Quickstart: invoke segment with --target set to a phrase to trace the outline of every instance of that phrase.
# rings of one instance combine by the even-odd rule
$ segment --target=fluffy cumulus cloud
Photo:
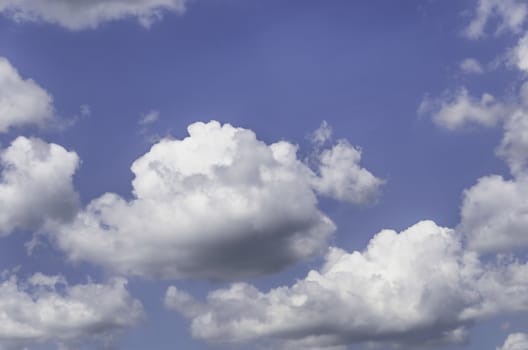
[[[11,350],[26,349],[30,346],[48,343],[54,343],[68,345],[98,341],[109,342],[116,332],[136,324],[143,316],[143,309],[141,303],[130,296],[126,289],[126,281],[122,279],[115,279],[106,284],[89,283],[76,285],[69,285],[62,276],[48,276],[38,273],[23,282],[13,276],[3,279],[0,283],[0,349]]]
[[[102,23],[125,18],[136,18],[142,26],[149,27],[154,22],[161,19],[164,12],[168,11],[181,14],[185,11],[186,0],[74,0],[41,0],[37,1],[29,0],[0,0],[0,11],[18,22],[35,21],[41,21],[56,24],[71,30],[78,30],[98,27]]]
[[[166,306],[190,319],[193,336],[213,342],[228,342],[241,343],[258,340],[267,341],[286,348],[332,348],[358,342],[381,343],[406,347],[414,345],[436,345],[444,343],[459,343],[465,340],[469,328],[475,320],[501,312],[528,310],[528,266],[512,261],[483,266],[475,253],[465,250],[457,233],[450,229],[440,227],[430,221],[423,221],[400,233],[390,230],[383,230],[375,236],[364,251],[347,252],[337,248],[330,249],[324,265],[319,271],[313,270],[303,279],[288,287],[279,287],[266,292],[261,292],[249,284],[237,283],[228,288],[211,292],[203,303],[173,286],[168,288],[165,299]]]
[[[15,68],[6,58],[0,57],[0,133],[7,132],[10,128],[31,125],[44,126],[53,120],[54,111],[53,104],[53,99],[50,94],[31,79],[24,79]]]
[[[483,94],[480,99],[472,97],[465,88],[462,88],[455,93],[447,93],[443,96],[435,99],[425,98],[420,105],[418,111],[421,114],[431,114],[434,122],[438,125],[451,130],[456,129],[473,124],[481,125],[490,127],[496,125],[504,116],[507,111],[507,106],[495,100],[493,96],[487,93]]]
[[[520,31],[528,15],[528,6],[524,0],[478,0],[478,4],[475,15],[465,30],[465,35],[471,39],[476,39],[480,38],[485,34],[488,23],[493,20],[497,20],[498,26],[495,32],[502,32],[506,30],[516,32]]]
[[[528,246],[528,176],[523,176],[517,179],[505,180],[502,176],[496,175],[482,177],[476,185],[465,191],[461,212],[461,222],[457,229],[468,237],[470,247],[478,251],[508,251],[515,248],[520,248]]]
[[[320,176],[297,158],[295,145],[284,141],[269,145],[257,139],[253,131],[214,122],[196,123],[188,127],[189,137],[181,140],[163,139],[132,164],[134,199],[128,201],[115,194],[108,193],[90,203],[71,223],[57,227],[54,237],[59,247],[66,251],[72,260],[84,260],[99,264],[119,273],[167,278],[192,278],[231,279],[275,272],[291,264],[323,251],[335,228],[333,222],[317,208],[317,192],[354,202],[369,201],[381,182],[359,166],[359,152],[347,143],[341,142],[321,154]],[[325,183],[333,178],[337,182],[331,186]]]
[[[18,137],[10,146],[0,152],[0,215],[0,235],[7,235],[18,229],[35,230],[52,221],[63,221],[73,218],[78,204],[78,197],[72,186],[72,177],[78,167],[79,161],[77,154],[67,150],[56,144],[49,144],[39,139],[34,138]]]
[[[318,155],[319,164],[319,176],[314,179],[314,188],[321,194],[340,200],[358,204],[373,202],[379,195],[379,191],[383,181],[378,178],[366,169],[359,165],[361,158],[361,150],[352,146],[345,140],[340,140],[333,148],[324,150]]]
[[[465,191],[461,211],[461,223],[457,229],[468,237],[469,246],[476,250],[485,252],[507,251],[528,246],[528,114],[521,109],[511,115],[504,125],[504,136],[496,152],[508,162],[513,178],[507,179],[498,175],[487,176],[479,179],[476,185]]]
[[[457,108],[447,105],[444,116],[438,114],[434,116],[445,121],[441,125],[452,129],[463,123],[452,123],[457,120],[473,120],[485,125],[502,124],[504,131],[502,140],[496,151],[497,155],[504,159],[509,167],[511,176],[490,175],[480,178],[474,186],[464,191],[461,212],[461,222],[456,229],[467,238],[468,246],[478,252],[508,252],[528,247],[528,162],[528,82],[521,86],[518,98],[511,98],[506,105],[496,101],[491,97],[484,95],[480,102],[467,98],[467,92],[463,94],[464,98],[459,100],[466,103],[456,103],[452,106],[462,105],[466,107],[457,110],[470,110],[470,113],[456,113]],[[493,18],[498,19],[499,30],[509,30],[517,33],[521,31],[528,15],[528,2],[516,0],[480,0],[476,18],[469,24],[468,31],[471,37],[478,37],[483,34],[487,23]],[[528,34],[519,38],[517,45],[509,53],[510,61],[521,71],[528,72]],[[465,114],[464,118],[456,117]]]
[[[497,350],[527,350],[528,348],[528,334],[524,333],[513,333],[509,335],[508,336],[504,343],[501,347],[497,348]]]
[[[496,150],[497,155],[504,159],[508,165],[511,173],[510,179],[499,175],[485,176],[479,179],[474,186],[464,191],[461,209],[461,223],[456,227],[458,231],[466,237],[470,248],[479,252],[507,252],[528,247],[528,179],[528,83],[521,85],[519,96],[505,104],[496,101],[489,95],[484,94],[480,102],[471,98],[465,89],[456,99],[446,102],[437,102],[437,109],[433,113],[433,120],[438,124],[449,129],[457,129],[470,122],[491,126],[500,122],[504,130],[502,141]],[[426,101],[421,106],[422,111],[429,102]]]

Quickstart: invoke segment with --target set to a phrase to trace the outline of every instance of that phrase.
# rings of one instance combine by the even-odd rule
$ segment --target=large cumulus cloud
[[[70,0],[41,0],[37,1],[27,0],[0,0],[0,11],[19,22],[30,21],[41,21],[56,24],[71,30],[78,30],[98,27],[102,23],[127,18],[136,18],[143,26],[148,27],[154,22],[162,18],[164,12],[168,11],[182,14],[185,10],[186,0]]]
[[[0,151],[0,209],[0,236],[11,234],[15,229],[37,230],[47,223],[55,221],[66,221],[73,218],[78,206],[78,194],[73,190],[72,178],[79,164],[79,159],[76,153],[65,149],[59,145],[46,142],[36,138],[17,137],[8,148]]]
[[[122,279],[115,279],[106,284],[89,283],[76,285],[69,285],[62,276],[49,276],[38,273],[26,280],[20,281],[14,275],[3,279],[0,283],[0,349],[11,350],[25,349],[29,346],[47,343],[68,344],[85,344],[90,341],[98,341],[109,342],[116,332],[135,325],[143,316],[143,309],[141,303],[130,296],[126,289],[126,281]]]
[[[165,300],[167,307],[179,312],[192,321],[192,333],[194,337],[214,342],[228,342],[241,343],[258,340],[268,341],[287,348],[330,348],[358,342],[382,343],[407,347],[415,345],[436,345],[444,343],[459,343],[465,340],[469,328],[475,320],[501,312],[528,310],[528,266],[513,262],[482,265],[475,253],[465,250],[458,235],[453,230],[437,226],[433,221],[423,221],[400,233],[390,230],[383,230],[375,236],[364,251],[347,252],[338,248],[330,249],[324,266],[319,270],[311,270],[306,277],[292,285],[261,292],[249,284],[237,283],[228,288],[211,292],[203,303],[175,287],[168,287]]]
[[[77,215],[73,223],[57,227],[55,237],[57,244],[75,261],[83,260],[99,264],[119,273],[166,278],[183,278],[233,279],[275,272],[291,264],[323,251],[335,227],[331,220],[317,208],[317,194],[321,187],[324,194],[357,203],[371,199],[382,182],[358,165],[360,154],[350,144],[342,142],[322,154],[321,177],[297,158],[295,145],[282,141],[270,145],[258,140],[253,131],[215,122],[191,124],[188,129],[189,137],[182,140],[163,139],[132,164],[134,200],[128,201],[115,194],[108,193],[96,199]],[[321,185],[329,176],[339,181],[331,187]],[[339,191],[335,186],[344,186]]]

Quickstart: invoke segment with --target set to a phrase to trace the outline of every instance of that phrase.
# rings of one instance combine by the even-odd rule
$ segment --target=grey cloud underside
[[[361,152],[342,139],[330,149],[323,149],[315,155],[320,167],[314,171],[296,157],[296,145],[283,141],[268,145],[258,140],[252,131],[216,122],[191,124],[188,137],[182,140],[162,140],[131,165],[135,176],[133,183],[135,199],[127,201],[114,194],[106,194],[92,202],[78,214],[73,222],[55,227],[52,237],[60,248],[74,261],[82,260],[98,264],[118,273],[160,278],[183,278],[234,279],[276,272],[294,263],[323,252],[335,227],[332,221],[317,208],[317,195],[324,195],[357,204],[366,203],[375,199],[383,182],[359,165]]]
[[[181,14],[185,12],[187,0],[41,0],[37,1],[27,0],[0,0],[0,11],[17,22],[46,22],[59,25],[71,30],[94,29],[103,23],[128,18],[136,18],[143,27],[149,27],[155,22],[161,19],[166,12]]]
[[[476,253],[465,250],[456,231],[440,227],[429,221],[419,223],[400,233],[388,230],[378,233],[371,241],[365,251],[349,253],[337,248],[331,249],[326,258],[326,264],[319,270],[313,270],[303,279],[290,286],[285,286],[262,292],[245,283],[237,283],[228,288],[211,292],[203,303],[174,287],[168,288],[165,301],[167,307],[179,312],[191,321],[192,336],[214,342],[226,342],[241,343],[259,341],[273,343],[280,348],[323,348],[363,342],[396,345],[405,347],[464,343],[472,325],[481,319],[506,312],[528,311],[528,266],[522,263],[497,261],[492,264],[482,264]]]

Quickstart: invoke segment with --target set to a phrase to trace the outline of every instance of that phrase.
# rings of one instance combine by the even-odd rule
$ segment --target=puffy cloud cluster
[[[465,191],[461,212],[461,223],[456,229],[467,236],[469,245],[472,249],[482,252],[508,251],[517,248],[522,248],[528,246],[528,177],[524,175],[516,179],[506,180],[497,174],[480,178],[476,185]]]
[[[496,349],[498,350],[527,350],[528,348],[528,334],[524,333],[513,333],[509,335],[508,336],[503,345],[499,348]]]
[[[438,125],[451,130],[457,129],[472,124],[476,124],[490,127],[495,125],[504,118],[508,110],[508,106],[496,101],[491,94],[485,93],[478,99],[470,96],[466,88],[461,88],[455,94],[447,93],[443,96],[437,99],[425,98],[420,105],[418,111],[421,114],[431,114],[434,122]]]
[[[162,18],[165,11],[181,14],[185,11],[186,0],[90,0],[41,0],[37,1],[27,0],[0,0],[0,11],[18,22],[33,21],[41,21],[56,24],[71,30],[77,30],[95,28],[102,23],[127,18],[136,18],[144,27],[148,27]]]
[[[445,101],[437,103],[437,108],[433,115],[433,120],[438,124],[448,129],[458,129],[471,122],[486,126],[490,126],[501,123],[505,131],[502,140],[496,151],[497,155],[504,159],[509,166],[512,177],[508,180],[499,175],[491,175],[480,178],[476,185],[464,191],[461,209],[461,221],[457,228],[460,233],[466,236],[469,247],[479,252],[507,252],[511,250],[528,247],[528,167],[528,82],[521,86],[519,96],[506,104],[495,101],[491,95],[484,94],[480,102],[470,97],[464,88],[457,98],[450,102]],[[424,112],[428,103],[426,99],[420,108]]]
[[[279,287],[264,293],[245,283],[236,283],[229,288],[210,292],[205,304],[172,286],[168,288],[165,301],[168,308],[179,312],[192,321],[192,336],[215,342],[245,342],[261,339],[276,342],[286,348],[331,348],[357,342],[382,343],[407,347],[414,345],[436,345],[444,343],[459,343],[465,340],[469,328],[475,320],[501,312],[528,310],[528,266],[514,261],[483,266],[475,253],[465,250],[457,233],[450,229],[440,227],[430,221],[423,221],[400,233],[390,230],[381,231],[370,242],[366,250],[349,253],[337,248],[330,249],[324,266],[319,271],[311,270],[305,278],[288,287]]]
[[[461,221],[457,229],[468,237],[468,243],[471,248],[481,252],[504,252],[528,246],[528,115],[524,108],[520,108],[508,116],[504,124],[504,135],[501,143],[497,149],[497,154],[506,160],[513,177],[508,179],[498,175],[485,176],[478,180],[477,184],[464,192],[461,214]]]
[[[269,145],[258,140],[253,131],[215,122],[193,124],[188,127],[189,137],[182,140],[163,139],[132,164],[134,199],[129,202],[115,194],[108,193],[90,203],[84,211],[80,211],[73,222],[56,228],[55,242],[75,261],[82,260],[99,264],[119,273],[164,278],[183,278],[233,279],[275,272],[291,264],[323,251],[335,227],[331,220],[317,208],[317,191],[342,199],[357,203],[370,199],[382,182],[359,166],[360,153],[347,143],[341,142],[321,154],[320,177],[296,157],[296,145],[283,141]]]
[[[141,303],[130,296],[125,287],[127,282],[122,279],[115,279],[106,284],[89,283],[76,285],[69,285],[62,276],[47,276],[39,273],[32,276],[26,281],[19,281],[16,277],[12,276],[0,282],[0,349],[12,350],[25,349],[29,346],[49,343],[68,344],[85,343],[89,341],[109,341],[115,333],[134,325],[143,317],[143,309]]]
[[[520,31],[528,15],[528,7],[525,1],[521,0],[478,0],[478,4],[475,16],[466,28],[465,31],[465,35],[471,39],[477,39],[482,37],[485,33],[486,27],[491,20],[497,19],[498,23],[497,33],[507,30],[515,32]]]
[[[52,96],[45,90],[32,80],[22,78],[19,73],[6,58],[0,57],[0,133],[7,132],[10,128],[31,125],[44,126],[53,120],[54,110]]]
[[[0,209],[0,236],[9,234],[18,229],[36,230],[51,221],[65,221],[73,217],[77,209],[78,203],[78,196],[73,188],[72,178],[79,164],[79,159],[76,153],[67,150],[56,144],[49,144],[39,139],[33,138],[19,137],[14,140],[10,146],[0,152]]]

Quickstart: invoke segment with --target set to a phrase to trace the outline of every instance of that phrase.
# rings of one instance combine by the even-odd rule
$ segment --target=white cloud
[[[10,128],[31,125],[36,125],[42,127],[53,121],[54,109],[52,96],[45,90],[32,80],[22,78],[18,72],[7,59],[0,57],[0,133],[7,132]]]
[[[419,106],[418,113],[423,114],[432,113],[433,122],[443,127],[452,130],[460,128],[470,124],[476,124],[490,127],[495,125],[504,117],[507,112],[507,107],[501,103],[496,101],[492,94],[484,93],[479,100],[469,95],[467,89],[461,88],[455,95],[447,93],[441,98],[435,99],[425,98]]]
[[[159,118],[159,112],[155,110],[153,110],[144,115],[140,118],[139,123],[141,125],[145,125],[150,124],[156,122]]]
[[[16,277],[12,276],[0,282],[0,349],[11,350],[25,349],[30,346],[48,343],[70,344],[83,343],[90,341],[109,341],[115,333],[134,325],[143,317],[143,309],[141,303],[130,296],[126,289],[126,280],[120,279],[115,279],[106,284],[99,284],[91,283],[75,285],[69,285],[62,276],[47,276],[39,273],[34,275],[26,281],[19,281]]]
[[[62,221],[73,217],[77,209],[78,203],[78,197],[73,188],[72,177],[78,167],[79,161],[77,154],[69,151],[56,144],[49,144],[41,140],[18,137],[10,146],[0,152],[0,214],[0,235],[7,235],[18,229],[36,230],[47,222],[55,220]]]
[[[528,70],[528,34],[526,34],[521,38],[520,38],[516,47],[512,51],[511,55],[511,59],[516,66],[521,70],[527,72]]]
[[[528,350],[528,334],[524,333],[513,333],[509,335],[508,336],[504,342],[504,344],[499,348],[496,349],[499,350]]]
[[[93,29],[103,23],[128,18],[136,18],[141,25],[148,28],[155,22],[161,19],[165,11],[181,14],[185,11],[186,0],[129,0],[125,1],[119,0],[41,0],[37,1],[29,0],[0,0],[0,11],[6,14],[17,22],[39,21],[57,24],[71,30]]]
[[[370,172],[359,165],[361,158],[361,150],[355,148],[345,140],[340,140],[333,148],[324,150],[318,155],[319,163],[319,172],[320,176],[315,178],[314,184],[316,191],[327,196],[340,200],[358,204],[371,202],[377,199],[379,195],[380,189],[384,181],[376,177]]]
[[[515,175],[528,174],[528,113],[522,110],[519,110],[511,115],[505,123],[504,126],[504,136],[497,150],[497,154],[505,159],[509,166],[511,171]]]
[[[512,179],[506,180],[502,176],[494,175],[481,178],[476,185],[465,191],[461,212],[461,222],[458,229],[467,236],[470,247],[478,251],[508,251],[528,246],[528,200],[528,114],[520,110],[509,117],[504,126],[505,131],[501,145],[497,148],[497,153],[506,160],[513,175]]]
[[[380,231],[370,242],[366,250],[349,253],[337,248],[332,248],[326,258],[326,263],[319,271],[313,270],[302,280],[289,287],[279,287],[263,293],[247,283],[237,283],[226,289],[217,290],[208,294],[205,304],[172,286],[168,288],[165,299],[166,306],[191,320],[191,330],[194,337],[216,342],[276,341],[287,348],[323,348],[361,342],[380,343],[410,347],[463,342],[473,321],[502,312],[528,311],[528,266],[514,262],[498,263],[482,266],[476,254],[464,249],[458,234],[452,230],[440,227],[430,221],[423,221],[398,234],[391,230]]]
[[[132,170],[135,175],[133,186],[135,198],[129,202],[114,194],[106,194],[90,203],[86,209],[78,214],[74,222],[57,228],[55,238],[59,247],[66,251],[72,260],[85,260],[102,265],[120,273],[167,278],[187,278],[232,279],[275,272],[291,264],[319,253],[326,248],[327,240],[335,229],[333,222],[317,208],[317,198],[313,187],[315,182],[324,183],[330,175],[346,187],[341,192],[334,188],[328,192],[357,202],[370,198],[372,181],[361,180],[367,174],[356,166],[360,156],[348,144],[338,143],[329,154],[323,153],[322,178],[318,178],[296,155],[297,146],[284,141],[268,145],[258,140],[252,131],[216,122],[192,124],[187,128],[190,136],[182,140],[163,139],[133,163]],[[345,178],[348,173],[352,180]]]
[[[466,58],[460,63],[460,67],[461,71],[467,74],[481,74],[485,71],[479,61],[473,58]]]
[[[507,180],[497,175],[480,178],[476,185],[465,191],[461,212],[461,223],[457,229],[468,237],[469,246],[473,249],[479,251],[508,251],[512,249],[528,246],[528,235],[526,230],[528,223],[528,201],[528,176],[523,176],[517,179]]]
[[[479,252],[507,252],[528,247],[528,235],[526,229],[528,225],[528,164],[528,83],[524,83],[521,87],[517,98],[511,100],[507,105],[495,102],[493,98],[484,96],[480,103],[469,97],[466,90],[454,102],[444,103],[434,117],[438,123],[450,129],[455,129],[470,121],[478,122],[485,125],[491,125],[501,122],[504,129],[504,134],[501,142],[496,151],[497,155],[504,159],[509,167],[513,178],[507,179],[498,175],[485,176],[479,179],[476,185],[464,191],[463,200],[461,208],[461,222],[456,229],[466,236],[470,248]],[[483,101],[488,98],[488,102]]]
[[[486,27],[490,20],[497,19],[498,23],[497,32],[501,32],[507,30],[514,32],[520,31],[528,15],[528,6],[523,0],[479,0],[475,16],[466,28],[464,34],[471,39],[477,39],[485,35]]]
[[[496,349],[499,350],[528,350],[528,334],[524,333],[513,333],[509,335],[508,336],[503,345],[499,348]]]

